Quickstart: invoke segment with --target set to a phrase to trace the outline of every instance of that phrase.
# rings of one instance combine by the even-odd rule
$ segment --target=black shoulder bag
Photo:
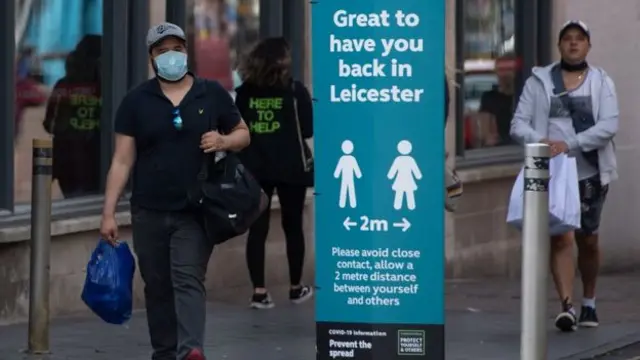
[[[554,87],[554,94],[559,98],[563,105],[569,112],[574,130],[578,134],[587,130],[595,125],[595,119],[592,113],[582,111],[578,111],[574,108],[563,81],[561,70],[559,66],[555,66],[551,71],[551,76]],[[582,152],[584,158],[593,166],[597,168],[599,167],[598,154],[598,150],[594,150],[586,152]]]
[[[232,152],[220,152],[205,155],[194,187],[188,194],[189,202],[202,213],[204,230],[208,238],[215,244],[219,244],[246,232],[268,206],[269,202],[260,185],[248,170],[241,162],[236,154]],[[210,128],[214,129],[209,119]]]

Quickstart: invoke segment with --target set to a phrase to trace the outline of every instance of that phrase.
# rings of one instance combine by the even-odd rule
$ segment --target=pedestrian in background
[[[542,142],[551,145],[552,156],[565,153],[576,158],[579,183],[575,185],[579,192],[581,205],[581,228],[573,232],[551,238],[551,269],[556,288],[562,304],[562,309],[555,321],[556,327],[563,331],[574,331],[578,325],[585,327],[595,327],[599,325],[595,302],[596,280],[600,264],[600,259],[598,231],[603,207],[610,183],[618,178],[616,157],[613,139],[617,132],[619,112],[617,97],[613,81],[604,70],[587,63],[586,58],[591,46],[591,33],[583,21],[569,21],[561,29],[558,39],[561,61],[542,68],[534,68],[531,76],[526,82],[511,124],[511,136],[521,144]],[[572,304],[574,276],[573,241],[578,246],[578,265],[583,285],[583,300],[579,320]]]
[[[304,84],[292,78],[290,47],[284,38],[268,38],[257,44],[240,65],[240,72],[243,82],[236,90],[236,104],[250,129],[252,144],[240,153],[244,163],[260,183],[270,200],[276,190],[279,199],[289,267],[290,283],[289,299],[294,303],[301,303],[312,297],[313,289],[301,283],[305,252],[305,242],[303,228],[303,217],[307,188],[313,185],[313,159],[306,140],[313,136],[312,98]],[[265,286],[265,248],[270,222],[270,211],[266,210],[249,231],[246,250],[246,259],[254,291],[251,301],[251,307],[259,309],[273,308],[274,304]]]

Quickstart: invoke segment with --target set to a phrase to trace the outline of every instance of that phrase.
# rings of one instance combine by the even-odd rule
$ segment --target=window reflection
[[[218,80],[226,89],[231,90],[239,85],[239,80],[234,70],[238,57],[248,49],[259,38],[259,0],[190,0],[189,5],[190,19],[188,29],[189,36],[194,44],[190,49],[193,62],[192,66],[200,77]]]
[[[54,199],[98,194],[100,182],[100,120],[102,111],[100,59],[101,55],[102,9],[96,0],[77,1],[77,7],[69,8],[59,1],[37,2],[29,9],[21,9],[29,13],[26,31],[18,46],[16,64],[17,78],[16,91],[15,196],[17,204],[30,201],[31,181],[31,142],[33,138],[52,138],[54,147],[53,156]]]
[[[65,66],[65,74],[54,86],[47,105],[43,124],[44,128],[53,138],[54,151],[53,164],[53,178],[57,181],[64,198],[69,198],[98,193],[100,182],[100,132],[100,119],[102,110],[100,68],[100,36],[86,36],[74,51],[67,56]]]
[[[464,143],[466,149],[511,145],[513,144],[509,135],[509,127],[514,108],[514,77],[519,65],[514,53],[514,0],[464,0],[464,7],[464,64],[463,121]]]

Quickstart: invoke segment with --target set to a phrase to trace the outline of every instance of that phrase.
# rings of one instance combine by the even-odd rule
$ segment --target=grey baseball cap
[[[148,32],[146,40],[147,46],[149,50],[155,45],[164,39],[172,36],[180,39],[186,42],[187,38],[184,31],[180,27],[176,25],[171,23],[166,22],[161,24],[151,27]]]

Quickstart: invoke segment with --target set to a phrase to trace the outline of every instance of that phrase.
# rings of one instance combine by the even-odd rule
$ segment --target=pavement
[[[594,359],[609,360],[640,360],[640,342],[638,342],[620,349],[614,350],[601,355]]]
[[[258,357],[262,360],[315,360],[314,307],[312,302],[298,306],[288,305],[283,288],[273,294],[278,304],[273,310],[257,311],[248,309],[245,303],[209,303],[206,352],[210,360],[244,360]],[[500,279],[479,281],[453,281],[447,283],[446,337],[447,360],[510,360],[519,359],[520,324],[520,283]],[[587,359],[628,360],[640,355],[640,349],[631,347],[615,351],[640,341],[640,308],[637,304],[640,293],[640,274],[604,277],[600,280],[598,306],[602,326],[596,329],[582,330],[569,334],[559,333],[552,328],[552,320],[559,307],[551,296],[549,302],[549,360],[578,360]],[[137,312],[127,327],[104,324],[94,316],[88,315],[53,320],[51,330],[51,355],[47,356],[47,360],[150,360],[150,350],[144,312]],[[15,360],[32,359],[20,352],[26,345],[27,327],[24,323],[0,327],[0,360]]]

